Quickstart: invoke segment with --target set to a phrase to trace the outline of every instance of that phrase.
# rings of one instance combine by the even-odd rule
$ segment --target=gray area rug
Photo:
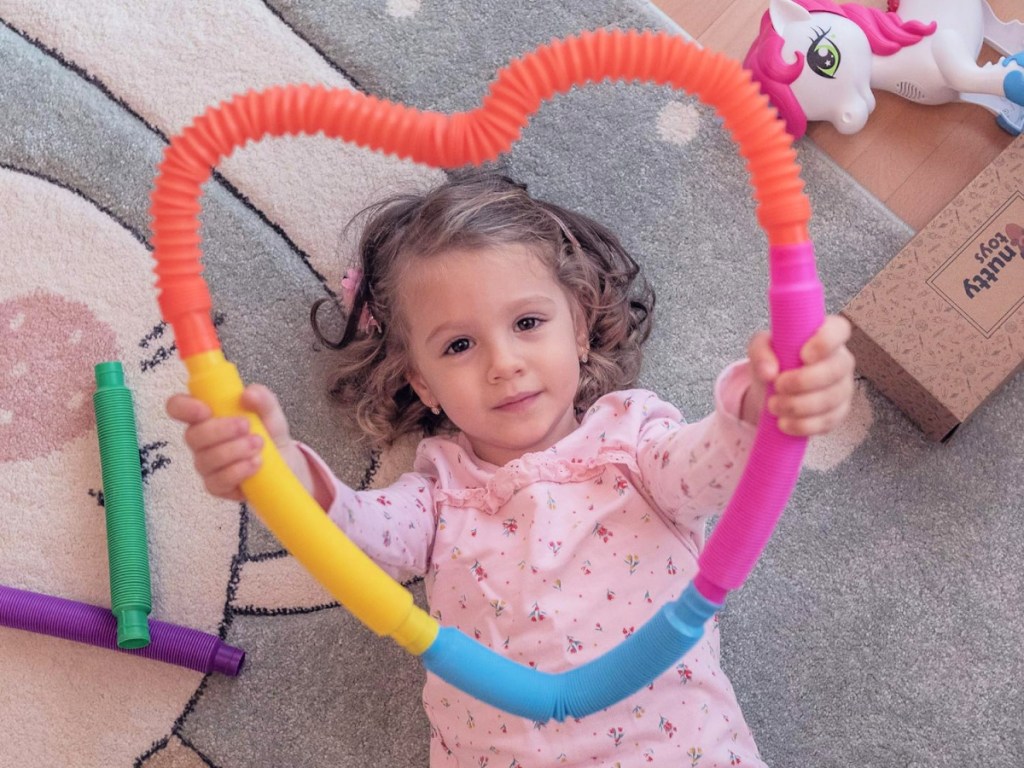
[[[112,766],[249,768],[426,764],[427,724],[418,704],[422,673],[416,661],[358,625],[297,567],[245,508],[203,494],[176,426],[162,413],[164,399],[184,387],[184,373],[156,310],[148,243],[148,192],[166,140],[207,107],[240,91],[285,82],[318,82],[357,89],[424,109],[451,112],[475,107],[498,68],[539,44],[592,27],[673,27],[652,5],[632,0],[562,3],[276,0],[69,4],[0,0],[0,441],[0,584],[109,605],[100,473],[91,408],[92,366],[103,359],[122,359],[137,406],[154,585],[154,617],[219,634],[248,653],[239,678],[212,676],[0,627],[0,766]],[[811,443],[802,480],[762,561],[722,614],[724,659],[766,761],[774,767],[1024,766],[1024,610],[1020,486],[1024,384],[1018,376],[946,445],[928,444],[903,416],[862,381],[850,419],[837,434]],[[749,333],[765,324],[766,253],[742,162],[711,111],[684,94],[652,86],[602,84],[571,92],[544,105],[502,164],[536,194],[590,213],[619,231],[658,289],[657,325],[642,380],[696,419],[710,408],[712,380],[724,364],[743,354]],[[329,357],[306,328],[309,303],[337,289],[349,244],[343,225],[356,210],[386,192],[431,184],[443,174],[320,139],[265,141],[226,160],[204,194],[204,258],[225,350],[247,381],[263,381],[280,393],[295,434],[315,446],[352,485],[384,483],[408,463],[408,450],[375,457],[354,449],[323,394]],[[805,140],[797,148],[815,214],[811,224],[830,310],[838,311],[913,234]]]

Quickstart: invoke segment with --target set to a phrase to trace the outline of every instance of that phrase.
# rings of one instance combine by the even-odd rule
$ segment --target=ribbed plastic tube
[[[785,434],[778,429],[776,417],[763,410],[745,472],[699,559],[699,571],[693,583],[708,600],[723,602],[728,591],[739,588],[745,581],[769,539],[797,481],[807,440]],[[800,366],[799,347],[819,328],[824,316],[824,295],[815,267],[813,248],[809,243],[771,246],[769,254],[769,308],[773,342],[782,371]]]
[[[120,361],[99,362],[95,367],[96,388],[92,396],[98,433],[106,524],[112,611],[117,621],[117,642],[120,648],[131,649],[145,647],[150,641],[148,618],[152,606],[150,573],[140,460],[134,407],[131,392],[125,384],[124,372]]]
[[[757,203],[757,218],[769,241],[772,341],[784,370],[799,365],[799,349],[824,319],[824,302],[808,232],[810,211],[789,133],[739,63],[668,33],[603,30],[549,43],[502,68],[478,109],[454,114],[421,111],[352,91],[292,85],[238,96],[207,111],[172,140],[159,167],[152,202],[154,254],[161,312],[171,326],[189,374],[189,389],[220,415],[247,415],[254,430],[265,438],[262,470],[242,485],[249,502],[278,539],[336,598],[369,627],[422,657],[426,667],[460,688],[496,706],[539,720],[585,716],[648,684],[697,641],[705,621],[723,601],[727,591],[741,585],[756,562],[795,484],[807,441],[783,435],[770,415],[762,416],[746,472],[700,560],[700,572],[678,601],[663,608],[644,628],[608,654],[576,670],[552,676],[522,668],[451,630],[442,630],[403,590],[333,526],[284,464],[258,419],[238,407],[243,385],[235,367],[224,359],[211,319],[211,298],[201,275],[199,221],[201,188],[218,162],[236,148],[269,136],[319,133],[432,166],[450,168],[491,161],[510,148],[541,103],[574,87],[609,79],[664,84],[689,92],[716,109],[746,162]]]
[[[661,607],[659,612],[622,643],[594,660],[566,672],[551,674],[522,665],[498,655],[457,630],[443,627],[436,642],[421,656],[425,668],[461,690],[508,712],[540,722],[580,718],[608,707],[651,682],[690,650],[703,634],[704,625],[719,606],[704,599],[691,583],[678,600]]]
[[[157,620],[150,620],[151,642],[144,647],[133,649],[120,649],[117,640],[118,629],[116,620],[108,608],[0,585],[0,625],[140,656],[206,673],[217,673],[229,676],[238,676],[245,657],[243,650],[225,643],[214,635]]]

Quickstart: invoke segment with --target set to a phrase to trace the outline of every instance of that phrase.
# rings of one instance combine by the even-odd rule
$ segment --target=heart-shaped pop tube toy
[[[499,656],[452,628],[442,628],[415,604],[410,593],[381,570],[334,525],[288,469],[257,417],[239,408],[243,385],[236,368],[223,357],[212,321],[210,292],[201,276],[199,222],[201,188],[220,159],[239,147],[267,136],[320,133],[431,166],[451,168],[489,161],[508,150],[542,102],[573,87],[607,79],[667,84],[690,93],[716,109],[747,163],[757,204],[757,218],[769,241],[769,302],[773,345],[783,370],[799,366],[799,349],[824,320],[824,298],[807,229],[810,213],[791,138],[746,71],[732,60],[679,37],[662,33],[602,30],[550,43],[502,68],[479,109],[452,115],[421,111],[347,90],[295,85],[240,95],[207,111],[172,140],[159,167],[152,198],[153,240],[159,302],[190,375],[189,389],[219,416],[247,416],[264,441],[262,468],[241,486],[249,502],[280,542],[352,613],[377,634],[389,636],[422,659],[425,667],[465,692],[509,712],[540,721],[584,716],[606,707],[648,684],[692,647],[728,591],[742,585],[769,538],[797,480],[807,440],[781,434],[772,415],[763,413],[744,476],[699,560],[699,572],[680,597],[666,605],[638,631],[606,654],[566,673],[553,674],[531,669]]]

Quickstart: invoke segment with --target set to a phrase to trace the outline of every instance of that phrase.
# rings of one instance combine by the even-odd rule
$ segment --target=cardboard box
[[[855,326],[850,346],[858,361],[858,370],[902,410],[933,440],[946,440],[982,403],[1023,365],[1024,350],[1024,135],[1016,139],[918,234],[841,311]]]

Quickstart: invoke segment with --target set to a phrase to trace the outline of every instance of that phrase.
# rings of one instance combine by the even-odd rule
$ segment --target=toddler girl
[[[412,471],[384,490],[356,491],[343,485],[310,449],[292,439],[276,397],[259,384],[247,387],[242,404],[259,414],[286,461],[337,525],[388,572],[401,581],[422,575],[432,615],[513,660],[552,673],[579,666],[618,644],[683,589],[694,575],[708,517],[724,509],[742,472],[769,381],[777,391],[766,404],[786,433],[811,436],[833,429],[850,407],[853,365],[846,321],[831,316],[802,350],[803,367],[780,375],[765,332],[751,338],[747,360],[731,365],[717,379],[715,412],[692,425],[653,393],[635,388],[654,297],[612,232],[584,216],[530,197],[525,189],[494,173],[459,174],[428,194],[399,196],[374,207],[360,243],[361,269],[348,277],[349,317],[340,343],[328,341],[312,315],[318,338],[339,351],[339,370],[331,391],[364,433],[379,446],[410,432],[423,434]],[[484,705],[429,674],[422,697],[431,725],[431,766],[520,766],[763,765],[719,660],[718,633],[713,625],[695,648],[652,684],[607,709],[579,720],[538,724]],[[177,394],[168,401],[168,414],[188,425],[184,436],[209,492],[239,501],[239,484],[258,469],[260,444],[243,419],[218,419],[198,400]]]

